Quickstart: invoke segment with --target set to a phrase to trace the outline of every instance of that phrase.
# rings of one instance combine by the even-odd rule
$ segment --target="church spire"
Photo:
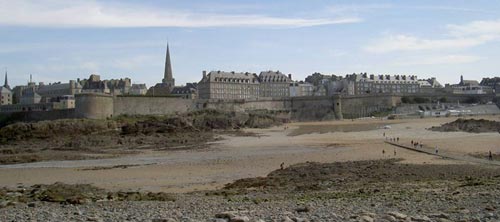
[[[10,89],[10,87],[8,83],[7,70],[6,68],[5,74],[5,78],[4,85],[2,85],[6,88]]]
[[[163,83],[169,84],[168,85],[168,86],[173,88],[175,84],[174,83],[172,68],[170,57],[169,46],[168,41],[167,43],[166,58],[165,63],[165,67]]]

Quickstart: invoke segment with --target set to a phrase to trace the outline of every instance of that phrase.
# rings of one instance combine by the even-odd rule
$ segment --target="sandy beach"
[[[309,161],[314,162],[331,162],[396,158],[402,158],[404,163],[429,164],[456,164],[465,162],[446,159],[398,148],[384,143],[384,132],[387,137],[399,138],[401,143],[410,144],[411,139],[429,146],[438,146],[440,150],[461,155],[485,155],[490,150],[494,153],[500,153],[500,134],[493,133],[437,132],[426,129],[453,121],[457,118],[429,118],[423,119],[388,120],[374,119],[345,120],[341,121],[291,123],[283,126],[266,129],[246,129],[257,136],[224,136],[223,140],[208,144],[204,149],[172,151],[150,151],[139,154],[110,159],[63,161],[54,161],[0,166],[0,186],[14,187],[18,185],[49,184],[56,182],[62,182],[72,184],[90,184],[111,190],[135,190],[160,191],[178,193],[219,188],[237,179],[267,175],[271,171],[278,169],[283,162],[285,166]],[[500,116],[473,117],[499,121]],[[112,168],[120,165],[124,167]]]

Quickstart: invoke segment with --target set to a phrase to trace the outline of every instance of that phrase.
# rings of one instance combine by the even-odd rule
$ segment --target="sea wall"
[[[354,118],[367,117],[372,115],[377,112],[387,111],[392,109],[401,103],[401,97],[386,94],[388,95],[381,94],[383,95],[374,95],[352,96],[345,96],[341,97],[341,110],[343,118]]]
[[[162,97],[140,96],[118,96],[113,99],[113,116],[124,115],[164,115],[178,113],[182,113],[190,111],[194,109],[194,100],[177,97]]]

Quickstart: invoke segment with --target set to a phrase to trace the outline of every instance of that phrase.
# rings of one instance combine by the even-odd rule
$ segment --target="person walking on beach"
[[[491,162],[493,159],[492,153],[490,149],[489,154],[489,156],[488,157]]]
[[[283,170],[284,168],[284,163],[283,161],[280,165],[280,169]]]
[[[397,137],[397,141],[399,144],[399,137]]]
[[[436,145],[435,150],[435,154],[437,155],[439,151],[438,152],[438,147]]]
[[[396,149],[394,149],[394,156],[396,156]]]

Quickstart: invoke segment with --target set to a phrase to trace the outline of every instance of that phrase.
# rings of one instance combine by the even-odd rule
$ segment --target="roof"
[[[39,87],[38,92],[39,93],[43,94],[45,92],[55,90],[65,90],[70,88],[70,84],[68,83],[63,83],[59,84],[43,85]]]
[[[266,72],[261,72],[259,75],[259,79],[263,82],[271,82],[269,81],[278,82],[290,82],[291,80],[284,74],[278,71],[264,71]]]
[[[4,94],[5,93],[12,93],[10,92],[12,91],[7,88],[3,86],[0,86],[0,93]]]
[[[221,79],[226,81],[233,80],[257,80],[258,82],[258,78],[256,74],[254,73],[244,72],[246,73],[240,72],[233,72],[215,71],[211,71],[211,72],[207,74],[207,78],[201,81],[208,81],[212,82]]]
[[[463,80],[463,85],[479,85],[479,82],[476,80]]]

